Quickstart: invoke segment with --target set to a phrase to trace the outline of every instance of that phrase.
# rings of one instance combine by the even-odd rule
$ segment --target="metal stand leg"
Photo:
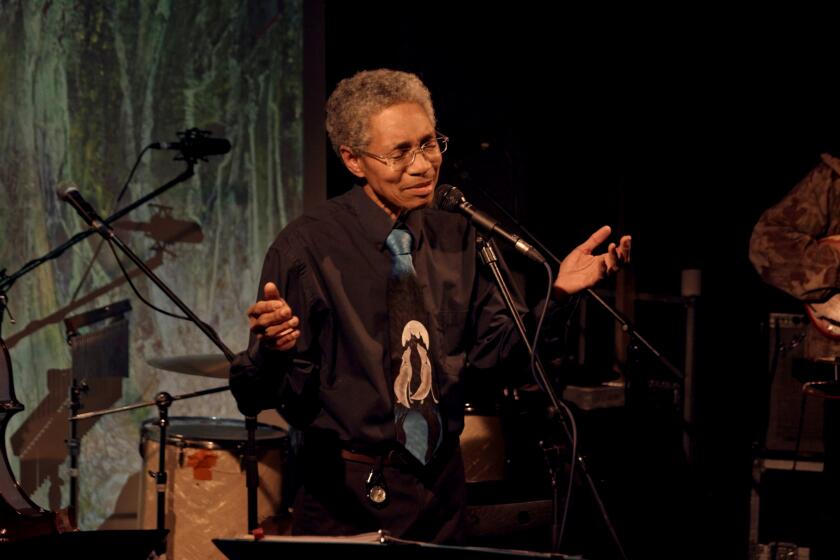
[[[168,481],[166,469],[166,444],[167,438],[166,434],[168,423],[168,409],[172,402],[172,396],[166,392],[162,392],[157,395],[155,400],[158,411],[158,422],[160,438],[158,472],[149,472],[149,476],[155,479],[157,499],[157,517],[156,528],[159,530],[165,530],[165,508],[166,486]],[[156,553],[160,556],[166,549],[166,541],[165,539],[157,546]]]
[[[71,414],[70,425],[70,432],[69,437],[66,441],[68,448],[70,460],[70,509],[73,515],[78,518],[79,463],[80,451],[80,440],[78,436],[78,422],[75,418],[79,411],[83,407],[81,403],[81,393],[88,393],[89,387],[84,381],[78,382],[74,377],[70,389]]]

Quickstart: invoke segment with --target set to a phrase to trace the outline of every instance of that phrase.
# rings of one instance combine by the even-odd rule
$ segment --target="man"
[[[817,303],[825,301],[840,290],[840,199],[835,195],[840,182],[840,160],[826,153],[819,164],[791,191],[778,203],[764,212],[755,226],[751,238],[749,256],[757,271],[766,282],[804,302]],[[840,343],[821,321],[812,321],[806,339],[805,355],[809,359],[833,358],[840,350]]]
[[[764,212],[754,227],[750,242],[749,257],[757,271],[766,282],[806,303],[810,320],[805,334],[804,355],[815,380],[832,368],[827,363],[840,355],[840,316],[837,312],[840,286],[840,159],[824,153],[820,162],[778,203]],[[840,547],[832,536],[840,514],[837,504],[840,499],[840,436],[837,423],[840,418],[840,409],[836,400],[826,399],[824,405],[823,440],[825,452],[822,493],[817,497],[820,525],[815,532],[821,539],[815,543],[813,558],[840,558]]]
[[[467,361],[478,367],[492,366],[510,355],[520,340],[489,274],[477,260],[474,230],[461,215],[430,208],[448,138],[437,132],[430,93],[416,75],[389,70],[363,71],[340,83],[327,102],[327,128],[332,145],[348,170],[362,183],[347,194],[334,198],[288,225],[270,247],[264,263],[259,300],[247,310],[251,334],[249,350],[238,357],[231,371],[231,386],[241,409],[247,412],[276,407],[303,436],[301,485],[294,500],[294,534],[352,534],[384,529],[399,537],[434,542],[460,542],[465,494],[464,470],[457,439],[463,427],[463,371]],[[566,258],[554,283],[554,294],[561,299],[596,283],[629,259],[630,237],[610,244],[605,254],[591,254],[611,233],[606,225]]]

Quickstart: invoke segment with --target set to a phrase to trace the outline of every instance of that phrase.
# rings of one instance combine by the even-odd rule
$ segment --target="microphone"
[[[174,150],[182,152],[186,156],[196,159],[214,155],[221,155],[230,152],[231,148],[231,144],[226,138],[213,138],[207,137],[203,131],[197,131],[197,129],[192,129],[177,134],[181,138],[179,141],[170,143],[164,142],[156,142],[151,144],[149,148],[163,150]]]
[[[101,233],[103,229],[107,231],[108,229],[101,218],[93,208],[82,196],[75,183],[71,181],[60,182],[56,190],[58,198],[71,205],[83,220],[87,224]]]
[[[534,248],[518,236],[507,231],[493,218],[477,209],[467,201],[460,189],[449,184],[441,184],[435,192],[435,207],[443,210],[462,213],[473,225],[489,234],[499,236],[514,245],[515,249],[535,261],[541,263],[546,263],[545,258]]]

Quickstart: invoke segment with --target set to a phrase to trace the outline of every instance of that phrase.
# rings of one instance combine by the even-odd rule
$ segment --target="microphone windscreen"
[[[459,203],[464,200],[464,195],[457,187],[447,184],[440,184],[436,190],[434,198],[434,207],[447,211],[455,211],[457,208]]]
[[[200,141],[201,147],[198,151],[202,151],[208,155],[222,155],[231,151],[231,143],[226,138],[205,138]]]

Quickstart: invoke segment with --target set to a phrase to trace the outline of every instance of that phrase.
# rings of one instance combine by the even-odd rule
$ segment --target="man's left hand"
[[[564,297],[591,287],[604,278],[616,272],[624,265],[630,262],[631,236],[623,236],[618,243],[610,243],[605,253],[594,255],[593,251],[609,237],[612,229],[608,226],[604,226],[593,234],[583,243],[570,252],[562,262],[553,286],[556,297]]]

